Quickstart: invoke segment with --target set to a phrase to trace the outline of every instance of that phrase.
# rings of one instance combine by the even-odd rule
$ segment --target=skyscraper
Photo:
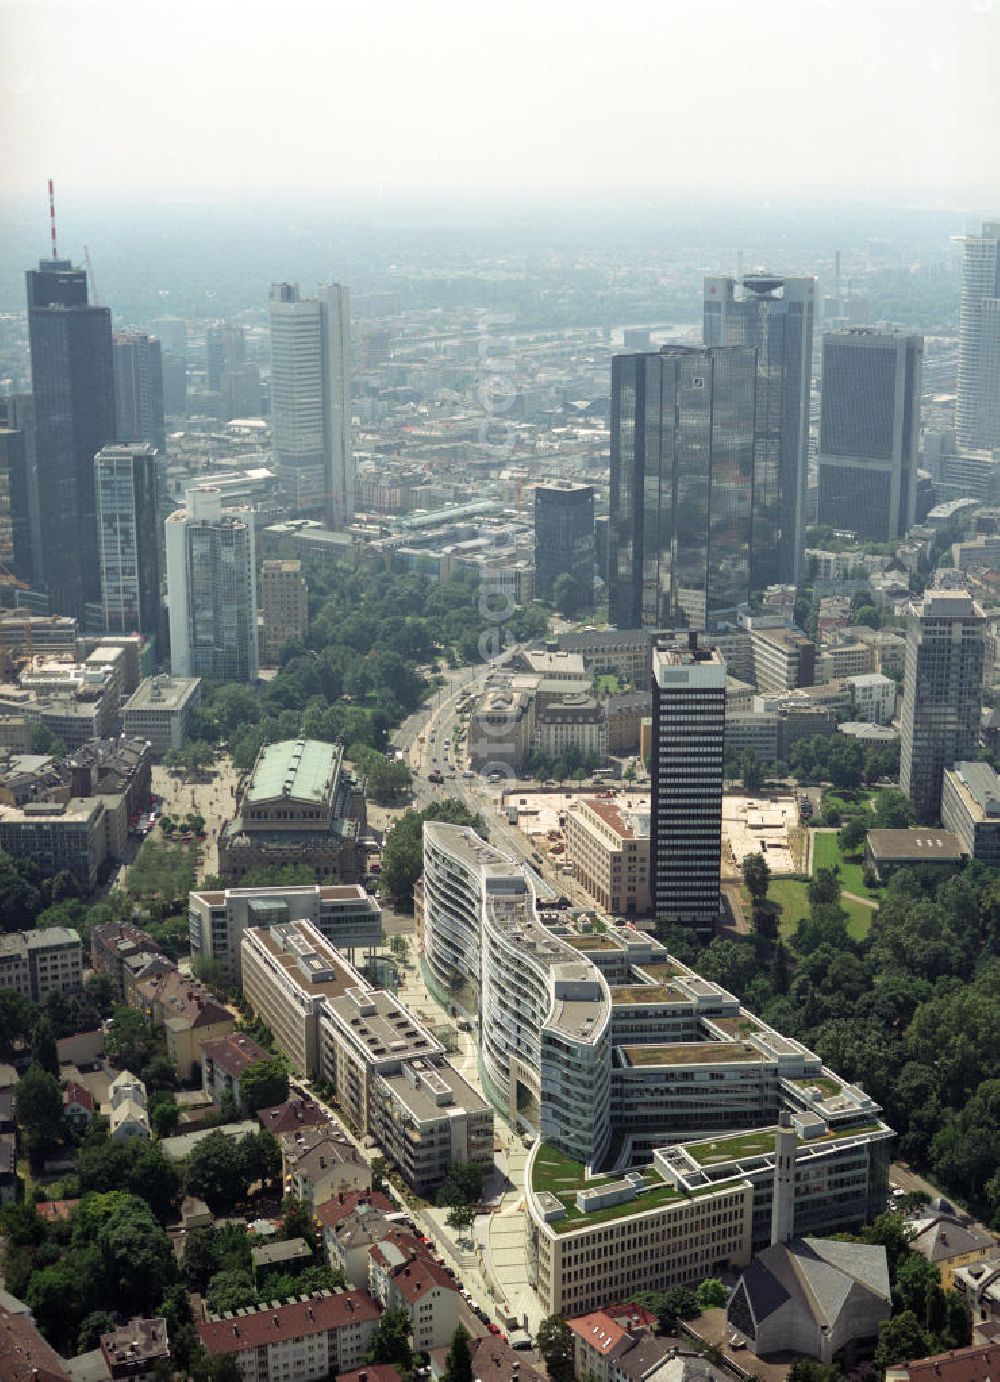
[[[743,345],[757,349],[754,465],[753,526],[750,581],[753,589],[760,590],[773,583],[799,583],[802,573],[808,470],[811,367],[816,284],[814,278],[788,278],[760,272],[743,277],[741,294],[733,277],[706,277],[704,288],[704,345]]]
[[[957,431],[960,444],[968,448],[994,448],[1000,446],[1000,221],[983,223],[980,235],[965,237],[961,297],[957,413]]]
[[[228,323],[216,323],[208,327],[205,334],[206,378],[207,387],[214,392],[223,391],[226,372],[243,365],[246,361],[246,342],[244,328]]]
[[[87,603],[101,601],[94,485],[94,455],[116,437],[116,428],[111,318],[108,308],[88,305],[86,275],[65,260],[41,260],[38,270],[26,273],[32,384],[34,400],[36,473],[42,557],[51,613],[85,617]]]
[[[172,675],[178,677],[202,676],[223,680],[251,681],[257,678],[258,666],[257,622],[253,514],[250,509],[223,510],[221,490],[205,485],[188,491],[185,508],[170,515],[165,523]]]
[[[724,751],[726,664],[717,651],[698,648],[696,633],[670,647],[653,651],[650,882],[655,917],[709,931],[717,924],[720,904],[721,829]]]
[[[261,661],[267,666],[277,666],[282,648],[292,642],[304,643],[308,631],[308,586],[301,573],[301,560],[287,558],[266,560],[261,563],[260,578],[261,632]]]
[[[118,441],[126,443],[146,442],[156,448],[162,455],[165,451],[163,384],[163,367],[160,343],[156,337],[136,332],[116,332],[113,336],[113,349]]]
[[[866,327],[833,331],[823,335],[821,413],[819,455],[818,522],[869,540],[886,541],[903,536],[915,520],[923,336]]]
[[[611,620],[619,627],[707,627],[748,601],[752,511],[756,352],[745,346],[664,346],[660,352],[615,356],[612,360],[610,516],[609,525],[609,596]]]
[[[274,284],[270,296],[271,368],[271,413],[273,444],[279,475],[294,512],[321,512],[329,526],[341,530],[350,525],[354,515],[355,472],[351,441],[351,389],[350,290],[335,284],[319,289],[316,298],[302,299],[297,284]]]
[[[903,704],[901,718],[901,788],[908,794],[920,821],[930,823],[939,820],[944,772],[958,761],[977,758],[980,728],[985,640],[985,620],[982,611],[965,591],[932,590],[911,607],[906,640]]]
[[[157,502],[157,452],[148,444],[118,445],[103,448],[94,459],[95,487],[97,507],[103,628],[106,633],[128,634],[138,631],[153,639],[160,629],[160,580]]]
[[[554,602],[556,581],[563,574],[573,579],[578,595],[578,609],[593,608],[595,552],[594,491],[591,485],[559,481],[539,483],[535,489],[534,517],[535,539],[535,596],[550,603]]]

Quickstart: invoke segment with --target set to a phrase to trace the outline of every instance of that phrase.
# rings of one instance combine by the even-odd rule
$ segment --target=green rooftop
[[[335,788],[342,752],[339,746],[311,739],[281,741],[265,747],[259,755],[244,797],[244,806],[260,804],[282,798],[296,802],[326,806]]]
[[[689,1065],[713,1063],[746,1063],[759,1062],[765,1059],[761,1052],[753,1048],[749,1049],[739,1042],[710,1042],[706,1041],[656,1045],[625,1046],[622,1051],[629,1066],[656,1066]]]
[[[680,966],[665,961],[663,962],[654,962],[637,965],[642,972],[655,982],[662,983],[685,975],[686,971]]]
[[[646,1190],[633,1199],[586,1213],[576,1207],[576,1195],[579,1190],[599,1188],[603,1184],[620,1181],[622,1175],[614,1173],[587,1179],[584,1166],[548,1144],[542,1144],[535,1155],[531,1186],[536,1193],[547,1191],[558,1199],[566,1211],[564,1216],[551,1222],[549,1226],[557,1235],[659,1208],[670,1203],[692,1199],[699,1195],[715,1193],[717,1186],[710,1185],[685,1194],[663,1180],[654,1167],[640,1168]]]
[[[696,1163],[703,1166],[710,1166],[774,1153],[776,1125],[722,1138],[716,1141],[704,1141],[685,1144],[686,1149]],[[858,1135],[880,1131],[884,1126],[879,1120],[870,1120],[858,1124],[830,1129],[819,1136],[800,1138],[798,1144],[799,1150],[848,1138]]]
[[[597,933],[591,934],[578,934],[565,937],[569,945],[579,950],[617,950],[621,948],[616,942]]]
[[[610,986],[612,1005],[673,1004],[687,1003],[691,1001],[670,985],[649,984],[647,985],[628,985]]]

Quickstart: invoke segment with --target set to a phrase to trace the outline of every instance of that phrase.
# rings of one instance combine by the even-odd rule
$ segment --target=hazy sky
[[[113,193],[150,197],[293,194],[325,201],[359,194],[664,199],[721,189],[763,198],[844,198],[977,208],[1000,207],[1000,0],[601,0],[504,0],[267,0],[0,0],[0,190],[32,194],[52,174],[62,196]]]

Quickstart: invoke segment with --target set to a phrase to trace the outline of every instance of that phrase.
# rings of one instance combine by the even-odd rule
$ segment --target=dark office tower
[[[655,917],[708,931],[717,924],[720,904],[721,833],[727,666],[717,652],[698,647],[695,633],[669,647],[653,651],[651,806],[650,840],[651,890]]]
[[[35,408],[36,468],[42,557],[51,613],[85,618],[85,604],[101,600],[93,468],[94,455],[115,438],[116,431],[111,319],[108,308],[88,305],[85,272],[73,269],[68,260],[42,260],[38,270],[26,273],[32,384]]]
[[[614,356],[612,362],[609,593],[611,620],[620,628],[688,626],[705,629],[749,600],[749,556],[751,543],[756,352],[743,346],[694,347],[665,346],[659,353]]]
[[[178,355],[163,351],[162,358],[163,384],[162,385],[164,412],[167,416],[182,418],[187,414],[187,368],[185,359]]]
[[[3,425],[11,434],[5,446],[5,461],[10,497],[10,513],[13,573],[17,579],[37,588],[44,585],[41,551],[41,536],[35,463],[34,399],[29,393],[9,396],[2,404]]]
[[[114,333],[113,342],[118,440],[126,443],[145,442],[156,448],[162,455],[165,451],[163,369],[160,341],[156,338],[142,333]]]
[[[823,334],[822,382],[817,522],[875,541],[887,541],[904,535],[915,519],[923,337],[886,329],[852,328]]]
[[[907,628],[901,732],[900,785],[911,799],[919,821],[926,823],[939,821],[944,771],[960,761],[978,758],[985,645],[985,619],[982,611],[966,591],[932,590],[912,607]]]
[[[1000,448],[1000,221],[983,223],[981,235],[965,237],[960,312],[960,328],[956,428],[960,445],[964,448]]]
[[[244,329],[227,323],[210,326],[206,330],[206,377],[207,387],[211,390],[217,392],[222,390],[226,370],[243,365],[247,361]]]
[[[97,505],[100,563],[102,623],[105,632],[115,634],[142,633],[153,639],[160,627],[160,575],[158,533],[156,450],[147,444],[105,446],[93,460]]]
[[[585,611],[593,607],[595,555],[594,494],[592,486],[580,483],[553,481],[537,485],[535,490],[534,524],[535,528],[535,595],[550,604],[556,600],[556,581],[563,575],[570,577],[576,590],[575,607]]]
[[[816,284],[814,278],[785,278],[774,274],[756,273],[745,276],[740,284],[732,277],[706,277],[704,288],[704,345],[743,345],[757,349],[754,464],[753,529],[750,582],[755,591],[777,582],[798,584],[802,574],[807,494],[811,371]]]

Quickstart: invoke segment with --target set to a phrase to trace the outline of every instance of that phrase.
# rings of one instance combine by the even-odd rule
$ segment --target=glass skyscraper
[[[614,356],[612,362],[610,519],[609,524],[609,600],[611,620],[620,628],[657,627],[707,628],[732,614],[749,599],[757,351],[746,346],[666,346],[659,352]]]
[[[148,444],[110,446],[101,450],[94,459],[95,488],[97,500],[103,628],[109,634],[141,633],[155,638],[160,628],[160,578],[157,501],[157,452]]]
[[[38,270],[26,273],[35,435],[35,458],[42,560],[51,613],[85,618],[87,602],[98,604],[101,598],[93,458],[101,448],[116,439],[116,422],[111,317],[108,308],[88,305],[86,275],[65,260],[42,260]]]
[[[965,237],[960,307],[960,334],[957,411],[956,420],[960,446],[971,448],[994,448],[1000,446],[1000,221],[983,223],[981,235]]]
[[[595,537],[593,486],[565,481],[550,481],[536,485],[534,493],[535,562],[535,595],[550,603],[554,601],[556,579],[564,574],[572,578],[575,584],[581,609],[592,609],[594,598]]]
[[[807,491],[811,369],[816,284],[812,277],[789,278],[763,273],[746,274],[739,286],[733,277],[705,277],[703,342],[708,346],[743,345],[757,349],[753,535],[751,557],[751,587],[759,591],[776,582],[798,584],[802,574]]]

